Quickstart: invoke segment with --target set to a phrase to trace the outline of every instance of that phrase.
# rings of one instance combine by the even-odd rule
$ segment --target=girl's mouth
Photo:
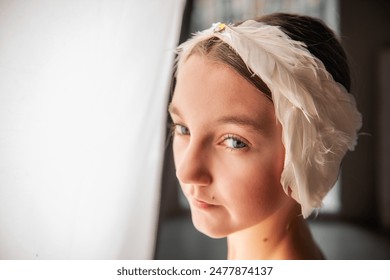
[[[205,209],[209,209],[217,206],[218,205],[211,204],[194,198],[193,201],[194,206],[196,206],[198,208]]]

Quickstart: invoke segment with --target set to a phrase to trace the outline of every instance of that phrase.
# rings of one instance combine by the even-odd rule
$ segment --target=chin
[[[198,231],[211,238],[216,239],[221,239],[227,237],[228,234],[223,234],[223,233],[211,230],[203,229],[204,228],[199,228],[195,226],[195,227]]]
[[[204,221],[200,222],[194,219],[192,220],[193,224],[196,229],[200,232],[209,237],[215,239],[219,239],[227,237],[231,232],[227,230],[224,226],[225,225],[217,224],[211,224]]]

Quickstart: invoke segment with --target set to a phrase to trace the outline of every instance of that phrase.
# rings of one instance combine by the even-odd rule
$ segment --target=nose
[[[176,168],[176,175],[180,182],[184,184],[188,184],[202,186],[206,186],[210,184],[212,180],[210,169],[211,161],[210,163],[211,157],[207,148],[206,148],[198,143],[191,141],[184,147],[182,146],[174,146],[174,152]]]

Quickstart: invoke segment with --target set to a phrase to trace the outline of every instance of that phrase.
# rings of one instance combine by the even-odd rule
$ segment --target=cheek
[[[250,157],[235,166],[225,173],[230,175],[224,177],[224,184],[230,186],[221,194],[233,213],[239,217],[248,217],[257,218],[265,216],[277,210],[288,197],[284,192],[280,180],[284,162],[284,150],[278,149],[276,153],[270,150],[254,157]]]
[[[189,184],[185,184],[178,179],[178,181],[180,185],[180,187],[185,197],[186,197],[189,201],[190,199],[194,194],[194,188],[193,186]]]
[[[186,145],[185,141],[182,140],[184,139],[179,139],[175,137],[174,136],[172,148],[173,148],[173,155],[174,163],[175,167],[176,177],[179,182],[184,195],[188,198],[189,196],[193,194],[193,190],[191,185],[183,184],[179,179],[177,176],[177,172],[178,166],[181,162],[183,158],[184,152]]]
[[[257,198],[263,205],[271,205],[286,197],[282,186],[280,182],[282,173],[284,166],[284,149],[275,149],[276,152],[269,153],[268,157],[264,157],[265,161],[262,162],[257,171],[256,169],[252,170],[252,180],[251,184],[253,187],[253,196]]]
[[[173,150],[173,155],[175,167],[175,169],[177,165],[180,161],[181,157],[181,152],[183,149],[183,144],[178,141],[177,137],[173,136],[172,148]]]

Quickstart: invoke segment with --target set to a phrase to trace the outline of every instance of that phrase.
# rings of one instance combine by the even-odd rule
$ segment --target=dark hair
[[[350,73],[346,55],[341,45],[337,39],[333,31],[320,20],[312,17],[282,13],[275,13],[256,18],[256,21],[264,23],[268,25],[279,26],[283,32],[287,34],[291,39],[305,43],[311,54],[321,60],[327,70],[333,77],[333,79],[341,84],[349,91],[351,87]],[[213,37],[199,43],[192,50],[190,54],[197,53],[203,54],[212,60],[221,62],[231,67],[263,93],[270,97],[271,92],[267,85],[256,75],[250,70],[241,58],[232,48],[217,37]],[[241,23],[236,24],[238,27]]]

